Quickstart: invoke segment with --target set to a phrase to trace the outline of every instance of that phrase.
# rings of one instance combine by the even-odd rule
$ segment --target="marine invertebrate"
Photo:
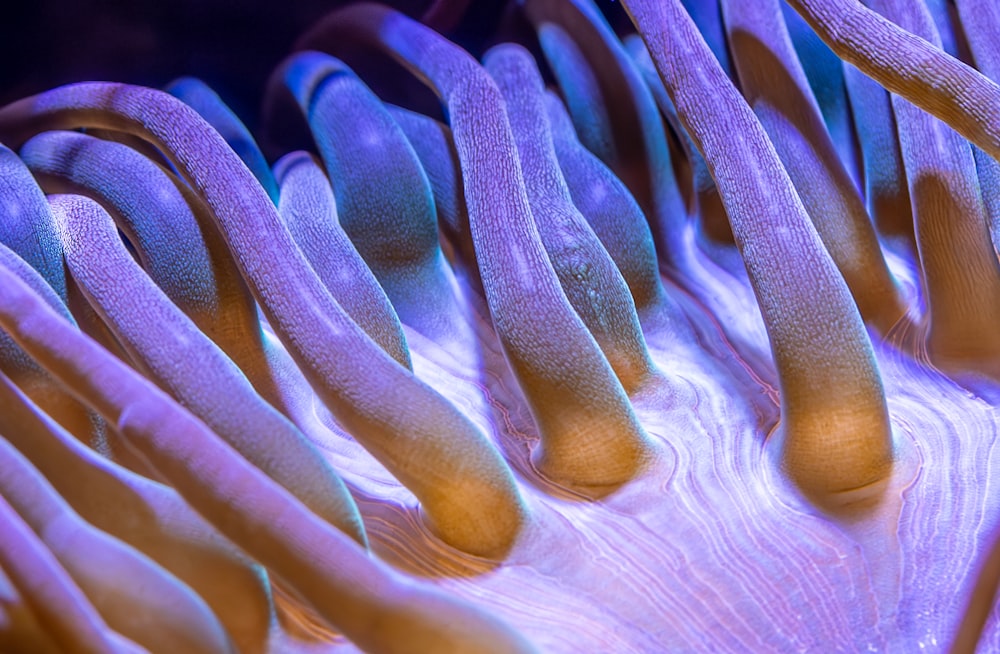
[[[863,196],[826,128],[776,1],[687,14],[678,1],[625,3],[639,35],[624,44],[588,0],[526,0],[520,4],[556,83],[547,93],[537,62],[521,45],[499,45],[478,61],[435,31],[385,6],[363,3],[338,9],[310,30],[268,83],[266,117],[307,124],[317,153],[289,152],[269,169],[249,133],[211,90],[189,79],[161,91],[117,83],[73,83],[0,109],[4,202],[0,254],[0,493],[0,516],[14,527],[0,539],[6,646],[169,651],[192,634],[204,651],[368,650],[373,651],[668,651],[913,650],[1000,644],[988,566],[978,575],[996,528],[997,354],[992,326],[999,277],[988,163],[947,127],[870,85],[849,81],[855,116],[890,115],[899,158],[862,143],[866,188]],[[845,0],[792,2],[836,48],[896,91],[953,123],[989,155],[998,153],[989,118],[1000,90],[980,74]],[[153,630],[101,595],[80,556],[111,550],[179,599]],[[433,88],[448,124],[383,102],[345,62],[363,47],[389,55]],[[869,223],[861,200],[884,212],[904,186],[913,200],[915,230],[899,219]],[[884,65],[892,46],[923,55],[949,78]],[[884,2],[876,8],[934,41],[931,17]],[[730,40],[732,80],[700,33]],[[465,3],[437,2],[428,17],[448,24]],[[857,37],[843,30],[842,17],[865,22]],[[961,218],[947,213],[953,198],[967,202]],[[917,130],[941,146],[928,156]],[[80,549],[67,552],[62,533],[73,534]]]

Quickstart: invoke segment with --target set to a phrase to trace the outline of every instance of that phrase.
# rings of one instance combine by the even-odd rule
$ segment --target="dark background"
[[[206,81],[255,132],[261,97],[269,74],[290,51],[295,39],[320,17],[347,2],[330,0],[24,0],[6,4],[0,19],[0,105],[66,83],[92,80],[125,82],[159,88],[180,75],[194,75]],[[471,0],[462,21],[447,36],[478,56],[500,37],[530,43],[533,39],[515,8],[503,0]],[[383,99],[421,108],[434,99],[415,85],[398,81],[406,76],[393,75],[393,84],[376,92],[400,95]],[[431,4],[428,0],[394,0],[388,3],[417,17]],[[598,4],[621,19],[623,13],[617,4],[607,1]],[[361,75],[374,86],[371,75]]]

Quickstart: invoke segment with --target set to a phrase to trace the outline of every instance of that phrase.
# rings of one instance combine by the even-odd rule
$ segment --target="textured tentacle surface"
[[[996,158],[1000,156],[1000,87],[976,70],[948,55],[923,38],[896,25],[855,0],[785,0],[805,18],[817,33],[844,60],[856,66],[891,91],[904,97],[926,111],[947,122],[958,132]]]
[[[598,158],[580,143],[562,102],[554,94],[547,94],[545,102],[546,115],[551,128],[553,144],[560,168],[573,202],[591,226],[626,281],[638,311],[654,310],[660,302],[665,302],[663,284],[658,271],[658,264],[650,230],[642,211],[624,186]]]
[[[357,641],[377,652],[404,652],[411,648],[503,652],[531,651],[502,625],[484,615],[426,589],[399,580],[385,565],[368,559],[358,544],[322,522],[289,494],[264,478],[193,416],[65,322],[5,268],[0,268],[3,290],[0,299],[0,324],[27,350],[119,430],[183,496],[225,534],[291,584],[321,614]],[[52,520],[61,500],[54,498],[36,509],[40,521]],[[198,646],[212,642],[203,633]],[[393,627],[379,630],[380,621]]]
[[[240,281],[234,277],[231,265],[210,253],[206,243],[213,235],[206,235],[174,179],[150,160],[128,146],[73,132],[44,132],[25,143],[19,154],[48,193],[70,192],[85,195],[101,203],[115,216],[145,270],[171,300],[180,307],[207,333],[222,346],[238,352],[246,345],[232,346],[234,340],[245,340],[247,316],[253,309],[239,289]]]
[[[445,539],[460,547],[488,554],[508,548],[525,516],[507,467],[482,434],[446,400],[384,353],[343,311],[315,275],[262,190],[221,139],[195,113],[167,95],[135,87],[98,83],[52,91],[46,97],[19,102],[6,108],[8,137],[24,139],[36,128],[91,122],[133,131],[161,146],[200,194],[232,251],[242,273],[274,327],[321,398],[347,427],[383,460],[388,468],[423,500],[430,520]],[[212,166],[223,166],[230,178],[219,184]],[[356,364],[347,366],[335,362],[334,350]],[[273,238],[261,242],[256,233],[269,233]],[[171,118],[186,128],[180,134]],[[454,493],[441,488],[439,484],[454,487]],[[299,289],[290,295],[284,287]]]
[[[175,80],[168,85],[165,90],[196,110],[227,142],[233,150],[246,165],[271,199],[276,203],[278,196],[277,184],[262,152],[247,128],[214,91],[202,81],[195,78],[187,77]]]
[[[342,481],[296,428],[256,394],[244,376],[159,290],[132,259],[117,235],[114,223],[101,206],[78,196],[52,196],[51,202],[61,236],[66,263],[75,281],[141,370],[197,416],[253,464],[291,492],[319,516],[346,532],[363,544],[367,543],[357,510]],[[187,361],[196,362],[197,369],[182,365]]]
[[[660,257],[683,270],[688,256],[682,237],[686,214],[659,115],[648,91],[625,50],[591,2],[553,2],[535,0],[526,3],[526,11],[537,27],[543,49],[550,38],[555,40],[545,54],[564,91],[570,113],[585,145],[599,156],[633,192],[658,232]],[[596,121],[601,114],[592,115],[596,107],[602,107],[606,118],[599,123],[601,142],[609,145],[598,147],[586,137],[588,130],[580,129],[585,121]],[[580,76],[587,80],[586,89],[572,94],[573,88],[581,85]]]
[[[296,242],[330,293],[353,320],[392,357],[405,367],[412,368],[408,347],[396,312],[384,291],[339,224],[333,193],[328,180],[308,153],[300,152],[287,155],[275,164],[275,175],[281,188],[281,200],[278,205],[279,213]]]
[[[461,49],[398,13],[373,5],[362,4],[344,10],[331,21],[321,24],[299,44],[304,47],[324,39],[327,30],[354,29],[355,33],[385,47],[391,54],[428,79],[440,96],[446,99],[455,143],[461,162],[472,237],[493,322],[509,363],[528,399],[543,436],[542,447],[534,454],[537,467],[551,479],[589,494],[602,495],[637,474],[651,447],[613,371],[563,292],[533,220],[518,161],[516,147],[503,106],[502,95],[483,70]],[[487,149],[478,147],[480,137],[491,145]]]
[[[623,277],[602,245],[573,203],[558,163],[544,106],[542,80],[529,53],[516,46],[498,46],[487,53],[483,62],[504,96],[534,221],[549,259],[571,304],[597,342],[626,390],[634,390],[652,374],[652,366],[635,309]]]
[[[11,505],[52,552],[111,628],[153,652],[167,652],[181,649],[192,652],[221,653],[230,651],[228,637],[202,598],[138,551],[94,528],[71,509],[42,476],[8,441],[0,438],[0,493]]]
[[[777,0],[748,4],[723,0],[722,6],[743,94],[767,133],[820,237],[847,283],[864,319],[885,333],[905,312],[904,302],[884,261],[872,226],[861,199],[826,130],[818,104],[809,87],[805,72],[798,62]]]
[[[117,83],[73,83],[0,109],[0,188],[0,651],[217,651],[294,654],[377,652],[943,652],[999,652],[1000,402],[996,340],[998,197],[992,3],[972,0],[802,0],[776,2],[529,0],[508,3],[502,20],[484,3],[444,0],[377,5],[342,0],[289,51],[290,33],[257,80],[200,70],[201,54],[182,48],[190,67],[169,93]],[[276,19],[246,39],[233,64],[259,60]],[[259,119],[241,89],[266,89]],[[23,56],[9,73],[50,59]],[[254,22],[247,13],[214,39]],[[274,7],[290,20],[302,7]]]
[[[680,115],[713,170],[764,317],[782,385],[783,457],[786,469],[806,491],[833,498],[886,480],[892,457],[887,411],[879,372],[852,299],[822,244],[763,129],[714,61],[686,15],[674,1],[659,9],[642,2],[629,6]],[[725,142],[712,124],[731,123],[732,131]],[[809,261],[807,283],[796,266],[786,267],[786,263]],[[695,59],[695,75],[689,77],[681,61]],[[830,460],[827,443],[836,441],[839,460]],[[668,25],[674,45],[667,47],[666,34],[653,30]],[[707,102],[712,91],[717,94],[714,105]]]
[[[273,611],[263,570],[250,561],[191,510],[173,490],[129,471],[86,448],[40,410],[5,376],[0,375],[0,401],[6,409],[0,417],[0,431],[46,478],[85,521],[141,551],[191,587],[208,603],[241,651],[262,651],[268,641]]]
[[[846,87],[857,126],[857,136],[861,152],[867,207],[876,227],[883,237],[903,238],[905,248],[913,242],[913,219],[908,187],[905,183],[905,176],[902,156],[896,130],[896,121],[888,92],[876,82],[863,74],[852,65],[844,63]]]
[[[351,70],[332,57],[307,53],[292,59],[284,76],[307,119],[333,185],[340,224],[379,281],[403,321],[433,340],[461,337],[462,325],[453,321],[457,315],[450,275],[438,243],[436,216],[430,186],[413,149],[380,100]]]
[[[988,221],[978,183],[975,163],[970,147],[947,124],[922,112],[901,96],[893,96],[893,104],[914,214],[916,238],[925,281],[929,323],[926,345],[931,360],[940,367],[948,369],[975,369],[995,376],[1000,375],[997,365],[1000,343],[995,326],[1000,320],[1000,268],[988,229]],[[929,14],[913,6],[881,0],[872,5],[892,20],[939,45],[940,39]],[[983,295],[975,303],[964,299],[980,290]]]

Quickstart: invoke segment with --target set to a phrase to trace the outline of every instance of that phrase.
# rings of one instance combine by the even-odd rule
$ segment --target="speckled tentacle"
[[[0,145],[0,195],[3,199],[3,218],[0,222],[0,241],[12,250],[22,259],[38,271],[64,304],[68,302],[67,285],[61,261],[60,251],[52,217],[43,193],[22,160],[10,149]]]
[[[903,297],[885,263],[875,232],[860,196],[825,127],[820,108],[813,95],[786,28],[778,0],[760,0],[750,3],[733,0],[722,0],[723,14],[743,93],[766,132],[825,246],[846,281],[864,320],[884,334],[907,312]]]
[[[612,98],[607,109],[612,112],[617,138],[632,155],[633,161],[624,172],[608,165],[624,183],[637,170],[645,171],[652,196],[634,195],[644,211],[653,233],[660,267],[683,288],[697,297],[720,322],[735,347],[760,375],[770,376],[766,339],[757,306],[745,278],[746,272],[735,248],[721,244],[732,240],[731,230],[723,208],[706,182],[697,226],[689,221],[674,177],[662,118],[649,89],[621,44],[589,0],[540,0],[527,5],[529,9],[566,27],[579,42],[588,44],[588,64],[602,86],[603,97]]]
[[[220,134],[253,174],[275,205],[278,201],[278,187],[268,163],[247,127],[223,101],[215,91],[201,80],[191,77],[182,77],[169,83],[164,90],[194,109]]]
[[[84,520],[141,551],[189,586],[207,602],[241,652],[264,652],[272,624],[272,607],[266,577],[262,569],[247,558],[183,502],[174,490],[124,469],[81,444],[39,409],[4,375],[0,372],[0,431],[46,478]]]
[[[6,265],[38,294],[55,310],[71,323],[75,322],[67,307],[39,272],[4,243],[0,241],[0,261]],[[4,373],[18,378],[23,382],[30,385],[39,384],[45,385],[49,381],[44,371],[5,334],[0,334],[0,368]],[[57,239],[56,248],[60,247]]]
[[[36,131],[67,125],[107,124],[142,136],[160,146],[209,208],[244,277],[273,328],[319,396],[344,427],[363,443],[420,501],[431,524],[446,542],[466,551],[496,555],[510,546],[525,519],[525,510],[506,463],[475,425],[439,394],[391,358],[351,320],[318,279],[258,183],[220,137],[192,109],[163,92],[119,84],[87,83],[63,87],[0,109],[0,138],[22,141]]]
[[[864,6],[857,0],[785,0],[800,14],[840,58],[854,65],[888,89],[949,124],[952,128],[996,158],[1000,158],[1000,86],[969,66],[948,55],[922,37],[909,32]]]
[[[561,93],[581,142],[607,165],[619,163],[619,170],[623,167],[620,163],[612,128],[612,122],[607,104],[602,97],[599,81],[595,72],[587,63],[586,58],[579,45],[563,27],[553,22],[543,21],[536,25],[537,37],[548,65],[556,79]],[[642,195],[644,201],[650,202],[648,192]],[[643,190],[630,188],[634,194]],[[634,178],[637,171],[631,171]]]
[[[90,196],[112,211],[122,232],[126,234],[148,276],[244,371],[258,393],[279,410],[291,414],[285,399],[302,391],[287,388],[285,371],[293,365],[286,354],[262,333],[256,305],[212,219],[210,211],[188,186],[129,146],[72,132],[42,132],[24,144],[20,153],[40,183],[50,192],[71,192]],[[128,462],[128,449],[114,451],[117,460]],[[77,311],[82,306],[91,315],[94,309],[85,300],[76,302]],[[128,140],[133,143],[149,143],[132,134]],[[102,333],[107,333],[107,326],[95,315]],[[141,470],[134,461],[128,467]]]
[[[311,395],[285,350],[275,344],[273,336],[262,331],[256,304],[212,218],[211,209],[186,184],[141,155],[135,144],[149,142],[129,134],[129,146],[70,132],[50,132],[37,135],[24,144],[20,152],[36,177],[51,192],[72,192],[94,198],[112,212],[122,231],[127,235],[148,275],[188,317],[238,365],[264,400],[290,417],[297,416],[303,403],[302,394]],[[94,312],[88,303],[82,302],[88,311]]]
[[[653,373],[654,365],[649,356],[634,304],[624,279],[598,238],[574,205],[557,160],[544,104],[544,85],[531,55],[521,46],[506,44],[491,49],[484,57],[484,65],[495,81],[504,97],[532,214],[542,242],[567,298],[594,337],[625,389],[631,393]]]
[[[626,281],[641,319],[645,312],[659,310],[661,304],[668,301],[660,274],[651,232],[639,206],[620,180],[597,157],[584,147],[578,139],[565,107],[555,94],[547,92],[544,102],[555,152],[573,203],[588,222]]]
[[[188,502],[226,536],[288,584],[330,624],[340,629],[360,647],[368,651],[391,654],[416,651],[529,652],[534,650],[506,627],[467,604],[460,603],[426,587],[407,582],[367,554],[356,542],[316,517],[290,494],[259,473],[202,423],[147,381],[56,315],[44,302],[5,268],[0,265],[0,324],[18,343],[120,432]]]
[[[869,494],[887,479],[892,465],[892,449],[883,386],[867,333],[848,289],[821,242],[761,125],[714,59],[677,0],[662,3],[630,0],[625,5],[644,39],[682,120],[712,169],[761,308],[780,380],[782,415],[781,465],[800,487],[823,503],[847,502]]]
[[[1000,335],[996,328],[1000,321],[1000,268],[990,235],[972,153],[967,143],[949,126],[897,95],[892,99],[915,217],[915,231],[923,272],[928,310],[927,353],[934,364],[947,370],[975,369],[994,376],[1000,376]],[[925,8],[912,3],[897,3],[891,0],[876,0],[871,5],[888,18],[937,46],[940,42],[933,21]]]
[[[305,51],[286,60],[283,77],[306,118],[332,183],[340,223],[386,292],[401,321],[431,339],[446,343],[467,331],[456,319],[462,315],[456,304],[452,276],[439,246],[436,215],[430,185],[417,157],[404,134],[378,98],[343,62],[324,54]]]
[[[306,383],[292,384],[287,381],[294,366],[285,351],[262,332],[257,307],[203,201],[184,183],[129,146],[71,132],[49,132],[37,135],[22,146],[21,154],[41,184],[50,192],[73,192],[93,197],[113,213],[121,230],[126,234],[147,274],[187,316],[241,368],[261,396],[278,409],[292,415],[287,398],[301,394]],[[115,451],[116,459],[128,460],[129,450]],[[85,301],[76,302],[92,314],[93,308]],[[133,143],[149,143],[134,135],[128,140]],[[105,323],[95,316],[103,333],[107,331]]]
[[[298,43],[304,48],[330,42],[333,33],[349,34],[382,47],[432,86],[445,102],[457,151],[460,157],[471,230],[483,283],[493,322],[510,364],[529,403],[543,443],[534,453],[535,465],[548,478],[591,495],[603,495],[638,474],[652,447],[610,365],[566,298],[546,254],[533,221],[501,93],[483,69],[467,53],[430,30],[386,7],[363,3],[330,14]]]
[[[5,498],[52,552],[111,628],[153,652],[184,652],[221,653],[231,651],[230,643],[221,625],[204,601],[186,586],[135,549],[102,532],[80,518],[42,475],[6,439],[0,438],[0,494]],[[64,321],[56,317],[62,327],[80,335]]]
[[[110,212],[132,245],[143,268],[169,298],[179,307],[211,338],[232,356],[247,349],[247,340],[259,342],[256,309],[226,251],[212,253],[209,244],[219,241],[213,226],[200,224],[185,195],[177,186],[179,182],[153,162],[128,146],[75,132],[45,132],[30,139],[20,148],[20,156],[47,193],[76,193],[95,199]]]
[[[338,222],[337,209],[329,180],[309,153],[300,151],[287,154],[275,164],[274,175],[280,187],[281,198],[278,204],[279,214],[316,274],[347,314],[394,359],[406,368],[412,368],[409,351],[401,325],[389,298]]]
[[[233,362],[182,313],[143,272],[125,248],[109,215],[96,203],[82,196],[60,195],[49,197],[60,234],[66,265],[81,290],[135,362],[138,369],[181,403],[257,468],[283,486],[319,516],[362,543],[367,543],[356,505],[339,477],[298,429],[259,396]]]
[[[61,250],[50,211],[44,195],[24,163],[9,149],[0,145],[0,205],[9,209],[0,219],[0,260],[10,266],[55,309],[69,321],[76,323],[67,306],[68,286],[61,260]],[[111,452],[103,424],[61,388],[5,334],[0,334],[0,370],[17,380],[23,389],[50,414],[82,441],[107,455]]]

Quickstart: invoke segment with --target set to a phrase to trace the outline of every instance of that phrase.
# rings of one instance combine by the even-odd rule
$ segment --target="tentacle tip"
[[[487,561],[500,562],[511,552],[531,522],[531,514],[519,495],[494,504],[493,507],[475,504],[476,516],[445,515],[434,518],[421,506],[419,513],[422,522],[429,532],[446,545],[465,554]]]
[[[886,476],[854,488],[849,488],[832,490],[828,488],[816,489],[804,480],[794,479],[797,486],[806,498],[816,507],[829,514],[840,517],[848,517],[859,514],[867,515],[873,512],[877,506],[881,504],[885,497],[891,477]]]
[[[544,447],[540,447],[531,455],[532,466],[541,477],[553,484],[592,501],[604,499],[645,472],[658,457],[656,447],[641,428],[638,432],[616,442],[601,458],[596,460],[578,456],[570,457],[555,455]]]
[[[780,455],[780,467],[783,473],[813,505],[825,511],[836,514],[866,512],[881,502],[893,474],[895,459],[891,446],[891,433],[881,425],[869,425],[862,428],[863,433],[843,434],[829,429],[825,434],[814,434],[804,437],[800,434],[789,434],[781,427],[777,437]]]

